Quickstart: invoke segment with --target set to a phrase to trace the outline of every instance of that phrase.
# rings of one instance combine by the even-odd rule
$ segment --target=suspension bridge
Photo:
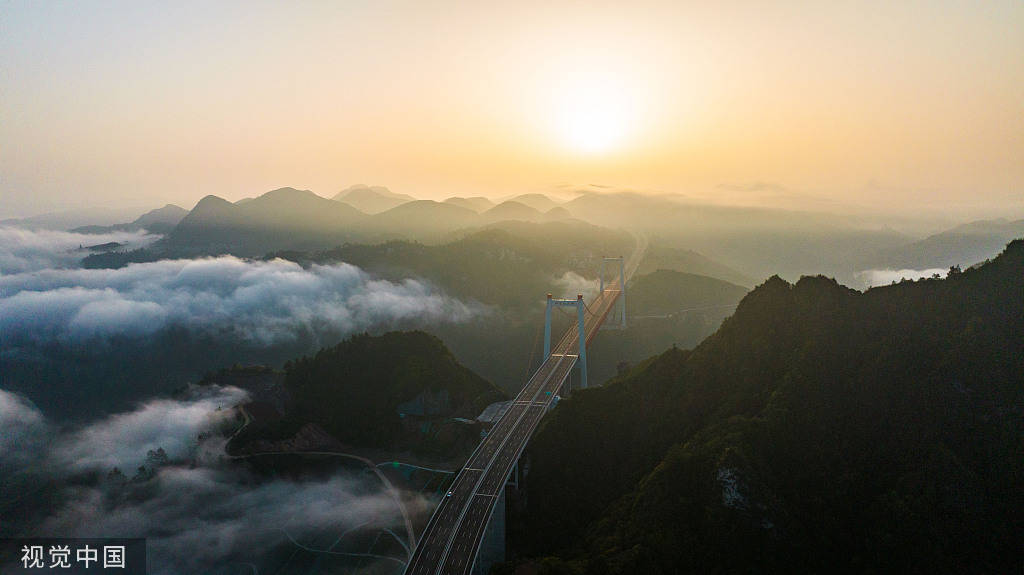
[[[580,388],[586,388],[586,348],[618,303],[621,309],[620,326],[626,325],[625,285],[638,266],[647,242],[642,238],[638,238],[637,250],[627,263],[624,257],[603,258],[599,294],[587,304],[581,294],[575,299],[556,299],[548,295],[545,319],[544,361],[528,381],[467,461],[432,515],[406,567],[405,575],[463,575],[471,573],[478,559],[485,530],[499,501],[503,501],[504,487],[517,466],[518,461],[532,434],[560,391],[566,392],[568,377],[575,366],[580,366]],[[576,323],[551,345],[551,310],[567,306],[576,308]],[[607,261],[618,262],[618,276],[606,284],[604,273]]]

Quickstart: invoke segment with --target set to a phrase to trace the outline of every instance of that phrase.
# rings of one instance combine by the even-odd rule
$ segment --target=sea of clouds
[[[48,420],[26,398],[0,389],[0,484],[9,486],[23,484],[58,484],[57,494],[45,498],[51,508],[22,534],[55,537],[146,537],[152,574],[198,573],[229,564],[261,565],[267,552],[276,545],[318,541],[331,540],[352,529],[389,529],[402,535],[402,518],[394,498],[372,475],[359,475],[348,470],[308,479],[260,478],[224,455],[224,436],[215,432],[234,420],[230,407],[246,400],[246,392],[233,387],[193,386],[184,397],[153,399],[128,412],[116,414],[73,429],[62,429]],[[130,478],[140,465],[150,465],[151,478],[113,485],[106,476],[116,466]],[[171,460],[157,467],[147,460],[148,451],[163,447]],[[400,498],[418,509],[427,506],[416,494],[402,493]],[[379,559],[390,568],[401,565],[394,560]],[[0,528],[0,536],[17,535]],[[343,552],[347,547],[340,543],[334,551]]]
[[[126,231],[100,234],[88,234],[51,230],[31,230],[8,226],[0,226],[0,276],[5,275],[51,268],[75,267],[82,258],[89,254],[88,247],[114,242],[122,245],[121,250],[130,250],[148,246],[162,236],[139,231],[130,232]]]
[[[142,401],[115,414],[103,410],[71,427],[61,418],[50,419],[27,397],[0,388],[0,503],[5,514],[20,505],[40,504],[42,513],[19,525],[30,535],[72,537],[146,537],[152,573],[199,573],[219,565],[240,563],[259,565],[265,552],[290,540],[304,542],[330,533],[331,540],[354,528],[403,530],[395,499],[370,477],[345,471],[301,479],[259,477],[224,454],[225,435],[216,431],[235,424],[230,407],[246,400],[246,392],[233,387],[191,386],[185,394],[166,397],[141,396]],[[145,350],[144,344],[173,328],[208,336],[226,350],[235,342],[244,348],[269,351],[310,343],[328,345],[353,332],[428,323],[464,321],[489,310],[479,304],[462,302],[419,280],[385,281],[345,263],[304,267],[286,260],[248,260],[226,256],[134,263],[119,269],[83,269],[80,264],[88,246],[117,241],[128,249],[146,246],[159,238],[143,232],[91,234],[0,228],[0,359],[14,366],[26,358],[68,358],[67,379],[50,385],[83,386],[83,362],[110,362],[100,342]],[[170,463],[150,466],[151,477],[112,486],[106,476],[115,466],[131,479],[153,449],[165,450]],[[49,353],[54,349],[93,349],[85,355]],[[11,536],[12,523],[8,515],[0,525],[0,536]],[[415,494],[401,494],[420,508],[430,507]],[[20,388],[31,394],[36,382],[19,381]],[[46,486],[44,499],[33,501],[38,487]],[[131,388],[148,389],[141,381],[130,381]],[[184,366],[197,359],[182,357]]]
[[[411,278],[397,282],[375,279],[355,266],[342,263],[305,268],[286,260],[255,261],[226,256],[130,264],[120,269],[84,269],[74,266],[74,259],[83,257],[77,245],[109,238],[62,232],[33,232],[3,228],[0,233],[5,242],[0,247],[0,331],[6,345],[45,341],[71,342],[115,336],[145,337],[172,325],[234,338],[248,343],[270,345],[296,339],[297,335],[324,331],[346,334],[380,325],[409,320],[433,322],[461,322],[484,310],[482,306],[452,299],[426,283]],[[131,236],[141,241],[145,234]],[[114,233],[110,238],[124,238]]]

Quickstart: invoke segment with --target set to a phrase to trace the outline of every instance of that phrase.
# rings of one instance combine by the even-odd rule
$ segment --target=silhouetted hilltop
[[[135,231],[144,229],[150,232],[162,234],[167,233],[175,227],[189,212],[185,209],[173,204],[168,204],[163,207],[151,210],[143,214],[131,222],[107,226],[89,225],[70,230],[77,233],[96,234],[117,231]]]
[[[396,193],[383,186],[368,186],[360,184],[349,187],[335,195],[332,199],[345,203],[367,214],[374,214],[388,210],[410,201],[414,202],[415,198],[409,195]]]
[[[519,202],[510,200],[503,202],[481,214],[485,221],[490,222],[495,222],[505,220],[538,221],[542,218],[543,214],[538,210]]]
[[[206,195],[193,208],[178,224],[187,227],[205,225],[218,224],[230,219],[241,220],[240,212],[237,205],[215,195]]]
[[[271,249],[295,248],[341,241],[356,234],[368,216],[348,205],[323,198],[307,190],[280,188],[266,193],[245,203],[233,204],[216,196],[205,196],[167,237],[162,248],[177,253],[234,253],[238,255],[261,255]]]
[[[131,224],[152,231],[157,231],[156,226],[173,226],[178,224],[189,212],[185,209],[173,204],[168,204],[162,207],[152,210],[142,215]]]
[[[537,193],[526,193],[509,198],[505,201],[511,201],[528,206],[539,212],[547,212],[560,204],[543,194]]]
[[[410,236],[433,236],[464,227],[475,225],[479,220],[479,215],[472,210],[455,205],[427,200],[419,200],[406,203],[372,217],[372,224],[378,230],[388,233]]]
[[[941,280],[929,279],[857,292],[824,277],[805,277],[793,285],[774,276],[747,295],[718,331],[691,352],[673,349],[650,359],[600,389],[581,392],[560,403],[529,447],[525,510],[513,520],[513,552],[530,557],[548,556],[540,573],[811,572],[1015,572],[1024,567],[1024,528],[1018,519],[1024,499],[1024,241],[1016,240],[991,262]]]
[[[546,221],[557,221],[572,218],[571,212],[563,206],[556,206],[547,211],[543,215],[543,219]]]
[[[637,277],[628,284],[627,308],[629,316],[640,315],[673,314],[692,309],[706,309],[734,305],[741,300],[748,291],[747,288],[711,277],[664,269]],[[619,272],[613,266],[609,266],[609,271],[613,276]]]
[[[479,196],[474,197],[450,197],[443,202],[466,208],[479,213],[487,210],[491,208],[495,205],[492,201],[485,197]]]
[[[755,283],[752,278],[732,268],[694,251],[674,248],[658,245],[652,245],[648,249],[644,258],[637,270],[637,273],[646,274],[662,269],[668,269],[700,275],[714,277],[737,285],[750,286]]]

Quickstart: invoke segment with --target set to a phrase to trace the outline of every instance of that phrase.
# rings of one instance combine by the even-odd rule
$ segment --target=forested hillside
[[[747,293],[748,289],[713,277],[664,269],[660,269],[647,275],[643,275],[630,282],[627,300],[629,317],[676,314],[683,310],[706,309],[735,305]]]
[[[459,363],[440,339],[420,331],[386,333],[380,336],[360,335],[354,336],[335,346],[285,364],[285,385],[294,400],[294,419],[317,423],[340,440],[360,445],[391,446],[403,433],[401,404],[412,403],[410,415],[474,418],[489,404],[505,397],[499,389]]]
[[[1024,241],[1017,239],[993,262],[941,279],[930,279],[856,292],[823,277],[806,277],[792,285],[774,276],[745,297],[732,318],[693,351],[672,349],[643,363],[603,388],[580,392],[560,404],[537,434],[527,453],[529,464],[521,506],[512,521],[512,560],[504,570],[531,563],[541,573],[812,572],[1019,572],[1024,565]]]
[[[569,271],[595,279],[599,269],[601,256],[607,254],[630,253],[634,241],[628,234],[577,222],[561,224],[540,224],[521,222],[506,222],[492,227],[470,232],[438,246],[401,240],[372,245],[351,244],[311,254],[296,252],[273,253],[268,257],[283,257],[303,263],[343,262],[352,264],[377,275],[397,281],[410,277],[423,278],[444,287],[446,292],[459,297],[505,307],[541,310],[545,293],[553,289],[552,282]]]

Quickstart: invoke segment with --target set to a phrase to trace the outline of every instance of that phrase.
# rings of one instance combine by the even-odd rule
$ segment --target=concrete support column
[[[621,302],[621,328],[626,329],[626,286],[624,276],[624,256],[619,256],[620,264],[620,286],[621,292],[620,296]]]
[[[502,489],[490,519],[486,527],[479,551],[471,571],[472,575],[487,575],[494,564],[506,561],[506,507],[507,503],[505,489]]]
[[[551,321],[552,299],[552,294],[548,293],[547,298],[545,315],[544,338],[544,362],[550,357],[551,334]]]
[[[587,371],[586,348],[585,317],[585,311],[583,299],[583,295],[579,294],[577,300],[578,320],[579,350],[578,349],[579,356],[578,360],[580,366],[581,380],[580,389],[587,389]]]

